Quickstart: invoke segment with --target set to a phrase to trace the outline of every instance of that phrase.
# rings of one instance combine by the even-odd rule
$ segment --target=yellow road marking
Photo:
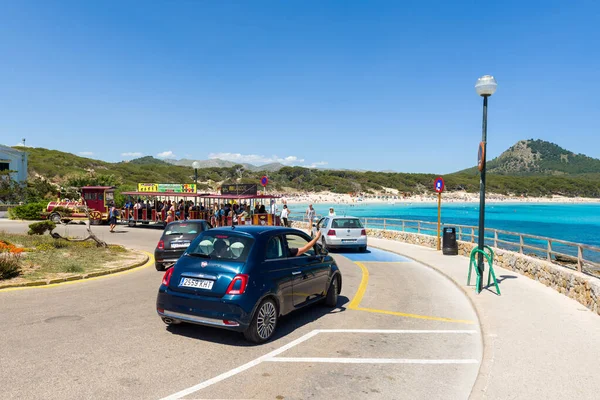
[[[362,277],[361,282],[357,291],[353,299],[347,308],[353,309],[357,309],[366,291],[367,286],[369,278],[369,273],[367,268],[363,264],[359,262],[354,263],[359,266],[362,271]]]
[[[397,312],[384,310],[380,310],[360,307],[355,308],[355,310],[391,315],[411,318],[420,319],[440,321],[447,322],[469,324],[474,324],[474,321],[466,320],[459,320],[441,317],[428,316],[415,314]]]
[[[119,272],[100,276],[63,282],[37,286],[28,286],[8,288],[0,289],[0,293],[12,291],[31,289],[42,289],[59,286],[63,286],[71,284],[75,284],[85,282],[117,276],[118,276],[130,273],[146,268],[154,263],[154,257],[151,253],[144,251],[138,250],[149,256],[148,261],[144,265]]]
[[[360,262],[354,262],[362,269],[362,278],[358,289],[354,297],[347,308],[355,310],[396,316],[419,319],[441,321],[445,322],[469,324],[475,324],[475,321],[465,320],[460,320],[442,317],[430,316],[415,314],[375,309],[360,307],[359,306],[365,294],[369,278],[369,272],[365,265]]]

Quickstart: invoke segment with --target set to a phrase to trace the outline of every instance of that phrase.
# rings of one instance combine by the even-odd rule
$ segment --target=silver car
[[[345,248],[355,248],[362,252],[366,251],[367,247],[367,239],[366,230],[358,218],[349,216],[329,216],[321,219],[311,228],[311,236],[315,236],[317,231],[321,230],[321,242],[324,248],[328,249]]]

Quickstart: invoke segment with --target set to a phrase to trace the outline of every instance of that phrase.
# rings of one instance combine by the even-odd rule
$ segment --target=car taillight
[[[157,249],[162,250],[164,250],[164,241],[162,240],[160,240],[157,245]]]
[[[361,230],[361,235],[367,236],[366,235],[366,230],[364,229]]]
[[[248,275],[244,274],[237,274],[233,279],[229,285],[227,289],[225,294],[232,295],[240,295],[244,293],[247,285],[248,279]]]
[[[330,236],[334,236],[336,235],[336,231],[332,229],[328,231],[327,235]]]
[[[171,277],[173,272],[173,267],[172,267],[168,269],[163,277],[162,284],[166,286],[168,286],[170,282]]]

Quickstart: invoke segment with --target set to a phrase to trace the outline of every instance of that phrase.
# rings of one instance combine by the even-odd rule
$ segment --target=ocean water
[[[600,203],[588,204],[526,203],[486,203],[485,227],[519,233],[523,233],[541,236],[600,247]],[[367,204],[359,203],[355,205],[337,204],[312,204],[319,215],[327,215],[330,206],[335,209],[337,215],[350,215],[363,218],[385,218],[415,220],[437,222],[437,203],[387,204]],[[479,214],[479,203],[446,203],[442,202],[441,220],[443,225],[450,226],[454,224],[461,225],[478,226]],[[305,213],[308,204],[292,204],[288,206],[292,212],[291,217],[297,219]]]

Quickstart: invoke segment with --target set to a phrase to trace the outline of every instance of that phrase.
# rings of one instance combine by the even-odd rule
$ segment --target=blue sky
[[[195,1],[191,0],[69,1],[4,1],[0,6],[0,143],[14,145],[24,137],[31,146],[57,149],[114,162],[142,155],[199,159],[215,157],[259,164],[277,160],[292,165],[414,172],[447,173],[475,165],[481,130],[481,100],[474,91],[475,80],[483,74],[494,74],[500,86],[489,102],[488,155],[496,156],[520,139],[536,138],[552,141],[572,151],[600,158],[600,141],[598,132],[600,43],[600,5],[592,1],[502,1],[494,2],[466,1]]]

